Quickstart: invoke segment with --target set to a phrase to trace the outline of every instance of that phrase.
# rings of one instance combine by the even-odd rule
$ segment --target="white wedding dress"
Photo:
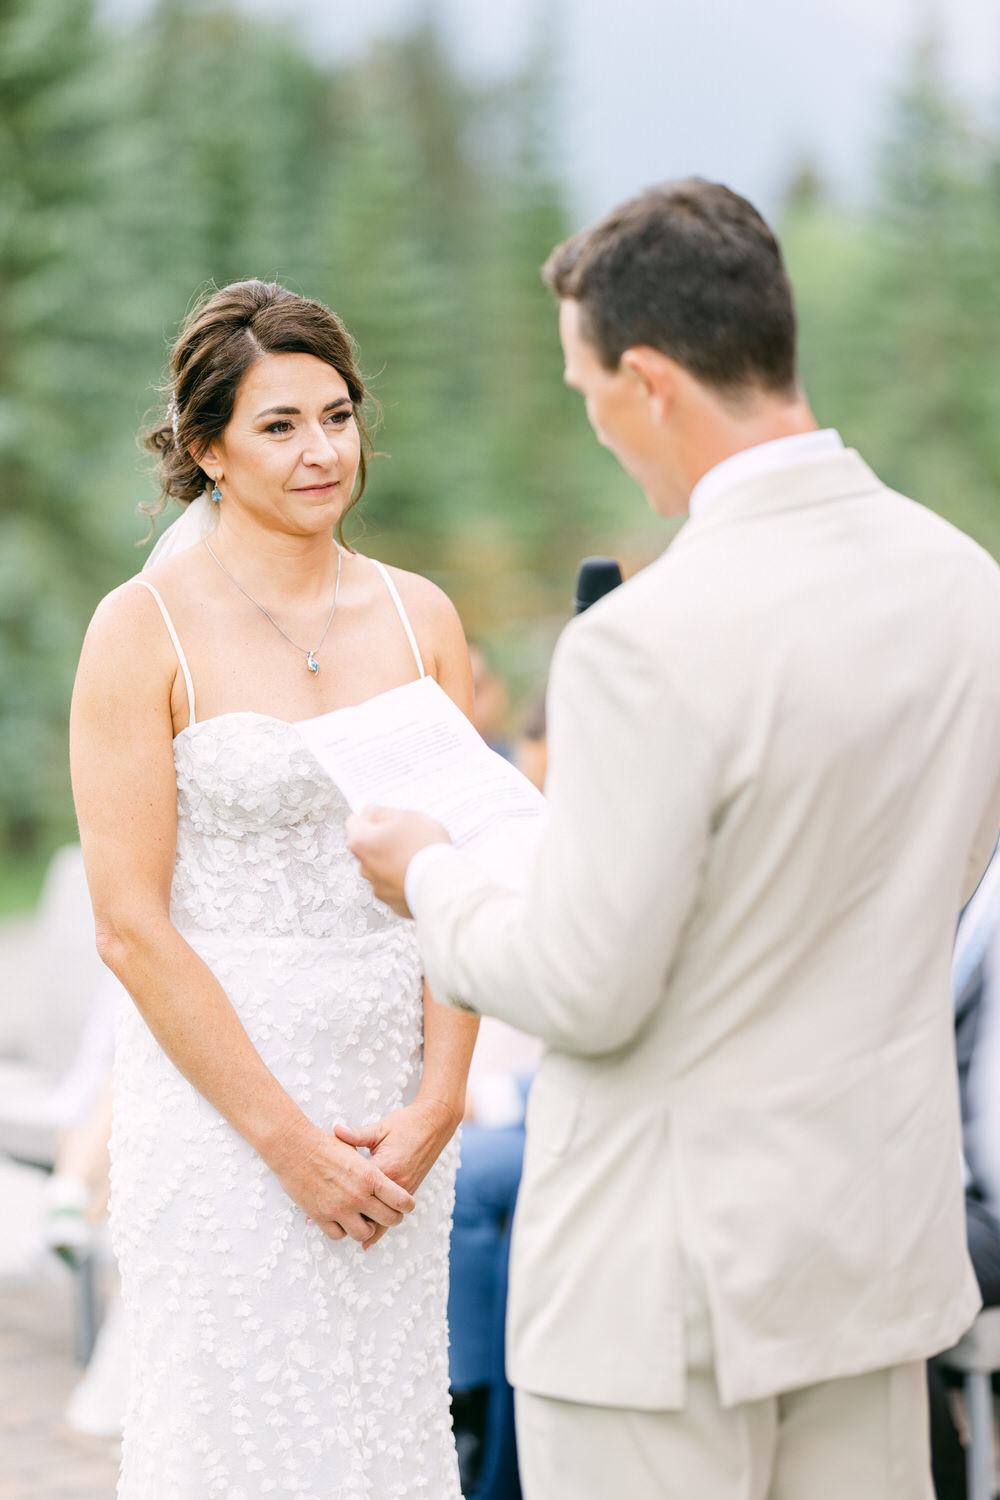
[[[448,1251],[457,1144],[449,1145],[417,1193],[417,1208],[369,1254],[350,1238],[332,1243],[291,1202],[258,1156],[173,1067],[132,1005],[123,1010],[118,1037],[112,1153],[112,1226],[131,1334],[133,1384],[124,1442],[119,1500],[256,1500],[269,1495],[307,1500],[461,1500],[449,1408],[446,1312]],[[376,901],[345,844],[346,803],[288,723],[256,712],[230,713],[197,722],[188,665],[162,602],[152,589],[171,633],[188,686],[192,723],[175,738],[179,822],[171,919],[219,979],[267,1066],[316,1124],[367,1123],[413,1099],[422,1066],[422,977],[413,928]],[[423,674],[412,631],[387,574],[392,594]]]

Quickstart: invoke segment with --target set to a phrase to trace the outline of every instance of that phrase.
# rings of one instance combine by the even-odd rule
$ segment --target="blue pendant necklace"
[[[220,561],[206,538],[203,543],[209,554],[220,569],[249,601],[263,614],[285,639],[306,656],[306,666],[311,673],[315,674],[319,673],[319,663],[316,659],[329,631],[338,604],[343,552],[336,540],[338,563],[333,603],[325,626],[319,641],[315,647],[309,650],[296,643],[263,605],[248,592]]]

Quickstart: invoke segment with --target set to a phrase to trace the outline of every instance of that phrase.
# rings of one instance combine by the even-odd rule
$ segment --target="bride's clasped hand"
[[[423,1099],[418,1096],[414,1102],[369,1125],[356,1128],[341,1124],[335,1127],[336,1137],[350,1147],[369,1151],[371,1164],[407,1196],[415,1194],[460,1124],[462,1115],[456,1104],[434,1099]],[[392,1225],[384,1218],[373,1215],[378,1225],[366,1240],[365,1249],[371,1249]],[[401,1222],[401,1214],[393,1222]]]
[[[350,1238],[363,1243],[372,1243],[387,1228],[397,1226],[415,1206],[415,1199],[398,1180],[354,1149],[361,1143],[349,1139],[338,1126],[332,1134],[304,1120],[291,1130],[269,1155],[270,1166],[287,1194],[331,1240]]]

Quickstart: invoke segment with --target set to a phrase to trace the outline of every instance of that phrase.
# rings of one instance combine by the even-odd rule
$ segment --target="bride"
[[[303,744],[295,725],[431,674],[467,713],[472,692],[467,651],[454,608],[430,582],[364,558],[337,538],[365,480],[364,389],[349,336],[332,313],[275,285],[250,280],[218,290],[191,313],[172,353],[168,417],[150,435],[165,492],[190,506],[142,573],[101,602],[85,640],[74,697],[71,742],[74,790],[102,957],[133,997],[119,1024],[112,1151],[113,1230],[131,1333],[134,1376],[118,1500],[250,1500],[271,1493],[317,1500],[460,1500],[448,1401],[446,1309],[448,1242],[459,1123],[476,1022],[436,1004],[424,989],[413,929],[373,898],[344,842],[347,805]],[[363,1156],[349,1127],[376,1123],[375,1149]]]

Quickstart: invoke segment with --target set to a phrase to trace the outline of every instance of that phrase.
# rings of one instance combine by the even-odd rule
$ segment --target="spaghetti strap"
[[[382,576],[399,616],[412,650],[418,668],[419,676],[422,680],[426,674],[416,638],[398,591],[386,567],[376,559],[372,558],[370,560]]]
[[[147,581],[137,577],[136,581],[150,592],[157,604],[173,644],[184,679],[187,692],[189,708],[189,726],[196,723],[194,686],[189,667],[174,625],[163,600],[157,589]]]

